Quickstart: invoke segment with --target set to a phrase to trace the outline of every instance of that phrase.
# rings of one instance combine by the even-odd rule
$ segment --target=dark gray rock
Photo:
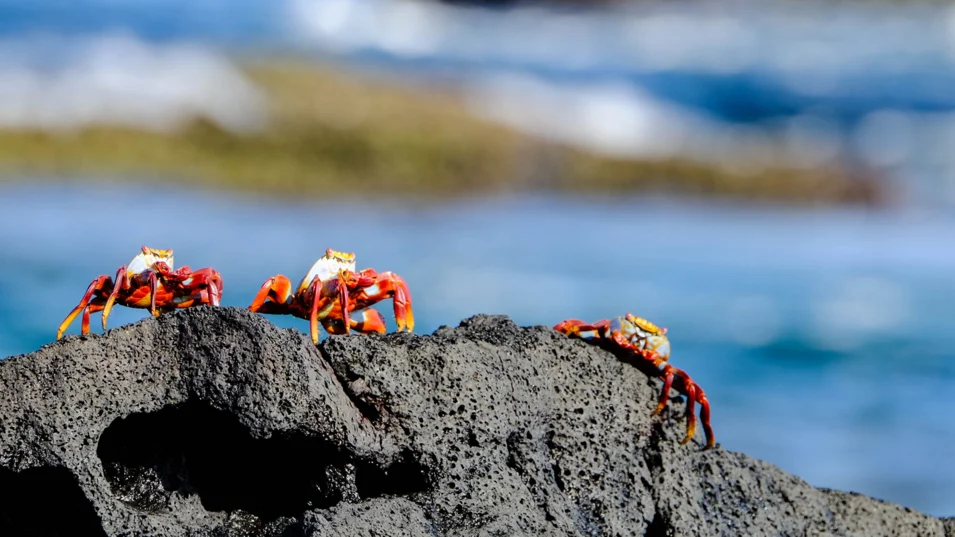
[[[504,317],[476,316],[427,336],[405,334],[336,336],[315,348],[302,332],[279,329],[257,314],[233,308],[195,308],[113,329],[107,335],[71,336],[31,354],[0,360],[0,535],[303,536],[718,535],[832,535],[955,536],[955,524],[860,495],[814,488],[773,466],[738,453],[678,445],[684,431],[682,399],[674,394],[664,418],[650,418],[659,384],[607,352],[543,327],[520,328]]]

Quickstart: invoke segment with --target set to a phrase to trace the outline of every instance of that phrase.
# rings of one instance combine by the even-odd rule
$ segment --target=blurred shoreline
[[[270,4],[208,0],[189,5],[173,0],[137,6],[89,0],[56,8],[18,6],[0,1],[5,37],[0,40],[0,181],[55,179],[177,184],[283,197],[429,198],[530,193],[613,196],[626,192],[709,199],[720,198],[802,206],[809,204],[895,205],[949,211],[955,206],[955,94],[948,90],[955,81],[955,10],[943,5],[791,2],[708,4],[629,3],[590,9],[561,9],[523,4],[501,9],[412,0],[284,0]]]
[[[43,121],[0,121],[0,180],[37,180],[41,177],[74,180],[97,175],[111,181],[177,183],[284,197],[330,197],[334,196],[436,198],[461,195],[551,192],[582,194],[648,193],[767,201],[786,204],[850,204],[877,205],[889,201],[883,182],[840,164],[804,169],[776,164],[766,155],[741,155],[726,164],[673,156],[638,158],[610,154],[535,135],[479,116],[469,107],[463,89],[452,84],[407,82],[390,75],[352,73],[328,64],[286,59],[258,60],[240,63],[221,90],[215,88],[210,102],[161,103],[150,107],[147,101],[163,95],[142,95],[124,111],[120,95],[101,106],[116,116],[84,109],[83,115],[68,110]],[[174,104],[185,110],[177,115],[169,111]]]

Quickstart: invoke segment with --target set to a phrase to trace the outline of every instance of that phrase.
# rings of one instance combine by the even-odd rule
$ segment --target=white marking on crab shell
[[[148,253],[141,252],[134,257],[127,266],[127,280],[131,279],[135,276],[149,270],[154,270],[154,266],[157,261],[162,261],[166,263],[171,271],[174,269],[174,256],[170,255],[165,257],[156,256],[152,251]]]
[[[619,318],[615,324],[616,324],[617,329],[624,333],[630,342],[635,342],[639,339],[644,339],[648,336],[647,332],[640,328],[641,327],[625,318]],[[615,328],[612,325],[611,329]]]
[[[380,291],[380,289],[377,283],[365,288],[364,287],[364,291],[367,295],[372,296],[377,295]]]
[[[621,327],[628,341],[636,348],[642,350],[646,349],[647,340],[650,335],[639,327],[631,323],[626,323]]]
[[[128,264],[126,273],[128,279],[135,275],[141,273],[149,268],[149,261],[147,261],[147,254],[143,253],[140,253],[133,258]]]
[[[347,262],[335,257],[323,256],[316,261],[305,276],[300,284],[299,289],[303,290],[308,287],[315,278],[319,278],[321,282],[337,276],[340,270],[356,271],[356,261]]]
[[[664,359],[668,359],[671,351],[670,346],[669,340],[664,338],[660,338],[663,340],[658,342],[655,349],[660,358]]]

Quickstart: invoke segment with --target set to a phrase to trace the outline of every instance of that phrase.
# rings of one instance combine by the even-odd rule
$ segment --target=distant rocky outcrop
[[[680,446],[682,399],[675,396],[664,420],[650,417],[658,384],[608,352],[541,327],[518,327],[505,317],[479,315],[429,335],[335,336],[316,347],[301,332],[277,328],[265,318],[241,309],[202,307],[112,329],[107,335],[72,336],[32,353],[0,361],[0,536],[292,536],[733,535],[955,536],[954,524],[856,494],[818,489],[766,463],[721,448],[702,453],[697,446]]]

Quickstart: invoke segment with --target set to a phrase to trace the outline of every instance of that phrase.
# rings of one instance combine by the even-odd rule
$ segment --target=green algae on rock
[[[838,165],[801,169],[775,164],[748,162],[743,156],[731,167],[679,158],[637,160],[603,155],[536,138],[474,117],[452,88],[413,89],[306,63],[260,62],[245,64],[244,73],[267,97],[268,119],[259,130],[232,133],[200,117],[175,132],[165,133],[114,125],[94,125],[63,133],[34,129],[0,130],[0,178],[13,179],[53,175],[60,179],[96,176],[115,181],[160,181],[284,197],[329,197],[342,196],[438,198],[449,196],[537,191],[597,195],[641,192],[771,201],[784,204],[878,204],[888,199],[882,182]]]

